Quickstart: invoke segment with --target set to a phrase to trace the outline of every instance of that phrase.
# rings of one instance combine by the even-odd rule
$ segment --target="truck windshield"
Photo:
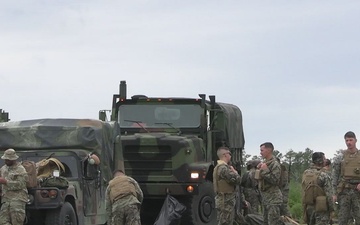
[[[200,126],[200,119],[203,112],[202,108],[199,105],[193,104],[146,104],[137,103],[137,104],[126,105],[122,105],[119,107],[118,120],[121,127],[126,128],[146,127],[163,128],[169,128],[169,126],[179,128],[195,128]]]

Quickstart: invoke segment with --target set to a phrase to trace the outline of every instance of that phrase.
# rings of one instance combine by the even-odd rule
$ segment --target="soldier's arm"
[[[235,184],[233,185],[239,184],[241,183],[241,179],[240,175],[232,171],[226,166],[219,166],[218,170],[219,176],[219,177],[223,179],[230,184]]]
[[[129,177],[130,178],[130,182],[135,186],[135,190],[137,194],[137,198],[141,204],[143,200],[143,193],[138,183],[133,178]]]
[[[28,178],[28,176],[25,170],[26,169],[19,169],[14,173],[14,177],[12,180],[4,178],[6,179],[6,185],[8,190],[14,191],[19,190],[26,189],[26,182]]]
[[[106,212],[107,224],[110,225],[111,225],[112,211],[112,204],[110,198],[110,190],[108,186],[106,190],[105,202]]]
[[[335,158],[333,163],[332,166],[332,186],[334,194],[336,193],[337,187],[339,182],[341,170],[341,156],[339,156]]]
[[[331,185],[331,180],[328,174],[324,172],[321,172],[319,178],[323,183],[323,185],[324,189],[328,204],[330,213],[331,212],[334,211],[334,203],[332,199],[333,194],[334,196],[333,190],[332,183]]]
[[[269,166],[268,164],[268,168],[260,170],[261,177],[267,182],[273,185],[277,185],[279,183],[281,174],[281,169],[280,164],[272,162]]]

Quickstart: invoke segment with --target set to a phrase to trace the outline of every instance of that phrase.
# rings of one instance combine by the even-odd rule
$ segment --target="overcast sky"
[[[118,92],[120,80],[127,80],[128,95],[143,94],[150,96],[183,97],[198,97],[199,93],[216,96],[218,101],[234,104],[242,110],[246,142],[245,149],[251,155],[259,155],[259,144],[270,140],[279,151],[285,154],[288,150],[303,151],[307,148],[317,151],[324,151],[330,158],[339,148],[345,148],[343,136],[349,129],[360,135],[360,26],[360,1],[229,1],[189,0],[173,1],[159,0],[143,1],[43,0],[24,0],[20,1],[0,1],[0,108],[9,112],[11,121],[42,118],[97,118],[99,109],[111,109],[112,95]]]

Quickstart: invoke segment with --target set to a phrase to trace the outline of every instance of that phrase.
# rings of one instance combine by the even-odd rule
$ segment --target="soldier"
[[[143,193],[138,184],[134,179],[130,177],[125,175],[123,171],[119,170],[115,170],[113,174],[114,178],[110,181],[106,191],[106,200],[107,222],[108,225],[141,225],[140,216],[140,212],[141,204],[143,200]]]
[[[303,196],[302,202],[303,206],[304,218],[305,222],[309,225],[325,225],[329,224],[330,220],[330,214],[334,212],[334,204],[332,200],[333,193],[331,183],[330,177],[328,175],[323,169],[325,161],[325,156],[323,152],[314,152],[312,155],[312,163],[309,169],[305,170],[303,174],[302,182]]]
[[[276,157],[277,161],[280,163],[281,169],[281,174],[280,178],[279,185],[283,198],[283,202],[280,208],[280,215],[282,215],[290,217],[290,212],[288,207],[289,191],[289,187],[288,172],[285,166],[286,165],[281,164],[280,158]]]
[[[213,179],[214,189],[216,194],[215,199],[215,207],[217,210],[217,225],[233,225],[235,213],[236,193],[236,185],[240,184],[241,180],[240,176],[236,170],[231,166],[229,164],[231,160],[231,153],[228,147],[220,147],[217,151],[217,155],[219,159],[215,168],[214,167]]]
[[[241,181],[241,186],[243,187],[243,191],[245,199],[250,204],[252,213],[258,213],[261,205],[261,200],[260,192],[259,192],[257,180],[255,180],[255,174],[256,166],[261,162],[258,160],[251,160],[246,163],[247,167],[247,172],[242,176]]]
[[[0,182],[2,190],[1,206],[0,217],[0,225],[23,225],[25,218],[25,206],[28,201],[28,192],[26,186],[27,174],[25,169],[20,163],[16,162],[19,157],[16,153],[14,149],[7,149],[1,159],[5,160],[5,165],[0,169],[1,173]]]
[[[282,194],[278,185],[280,180],[281,172],[281,167],[279,163],[273,155],[274,145],[270,142],[266,142],[260,145],[260,153],[265,160],[264,162],[258,164],[256,174],[256,179],[258,179],[259,184],[259,188],[261,192],[262,198],[263,213],[264,221],[264,225],[278,225],[283,223],[280,220],[280,208],[283,201]]]
[[[344,136],[345,142],[347,146],[347,150],[342,151],[338,156],[334,158],[333,162],[332,171],[332,183],[334,192],[337,193],[333,197],[333,201],[339,204],[338,209],[339,207],[338,215],[339,225],[346,225],[352,215],[355,220],[355,225],[360,225],[360,167],[358,162],[360,161],[360,156],[359,151],[356,147],[356,143],[357,141],[355,133],[349,130]]]

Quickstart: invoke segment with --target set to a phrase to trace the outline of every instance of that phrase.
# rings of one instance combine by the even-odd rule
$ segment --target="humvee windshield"
[[[193,104],[146,104],[136,103],[138,104],[126,105],[121,105],[119,108],[118,119],[119,123],[122,128],[150,127],[159,128],[168,127],[170,126],[178,128],[195,128],[200,126],[200,120],[203,109],[199,105]]]

